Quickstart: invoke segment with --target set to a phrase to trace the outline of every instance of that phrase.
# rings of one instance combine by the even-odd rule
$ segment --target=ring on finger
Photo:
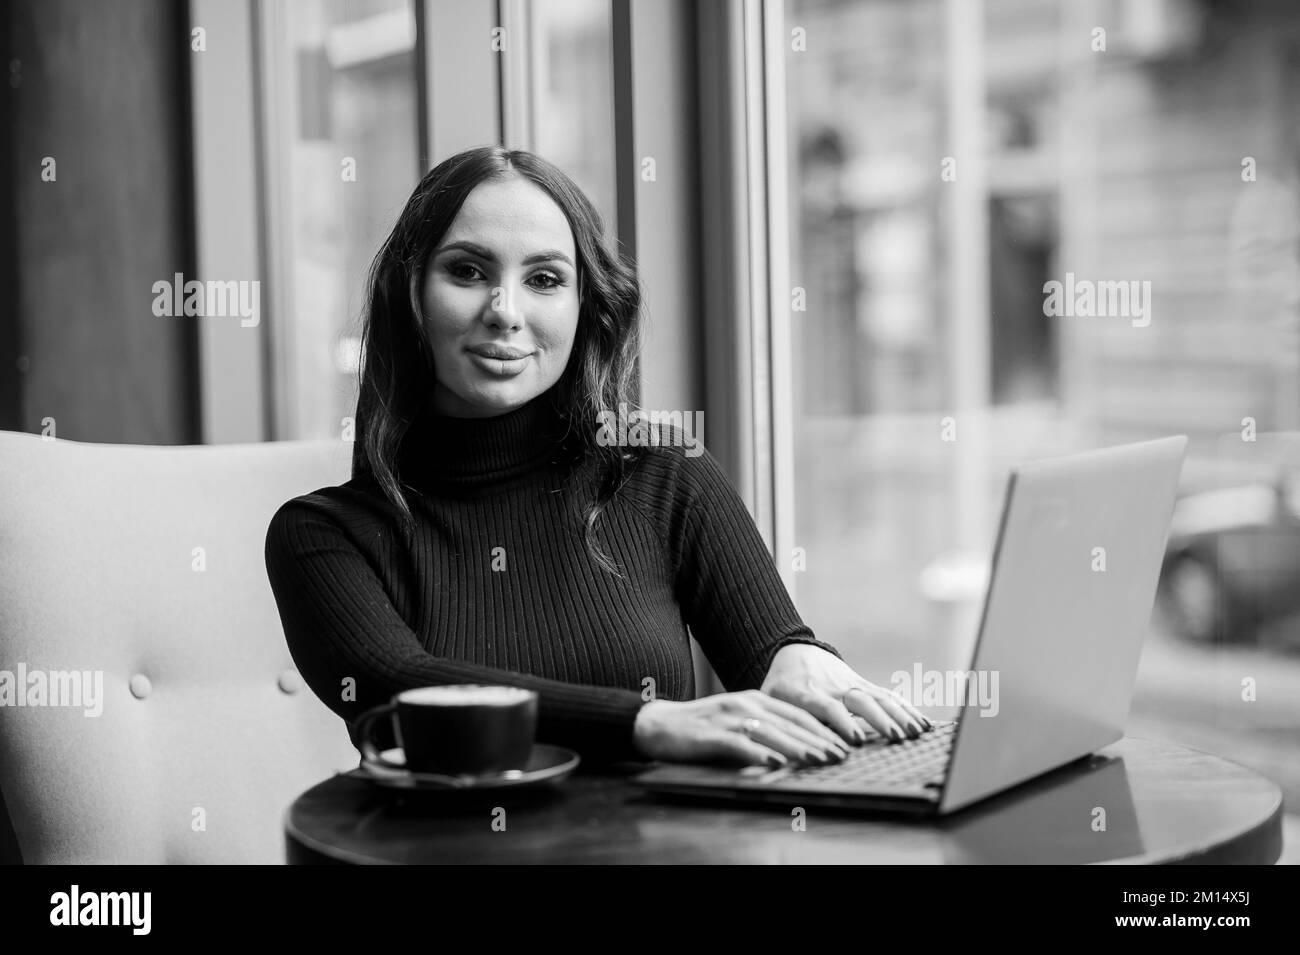
[[[747,718],[740,724],[739,731],[746,736],[752,738],[757,731],[761,728],[762,724],[758,719],[752,718]]]

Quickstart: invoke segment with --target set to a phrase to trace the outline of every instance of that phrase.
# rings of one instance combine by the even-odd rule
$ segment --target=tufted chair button
[[[296,669],[289,668],[282,671],[277,680],[278,687],[283,692],[287,694],[293,694],[299,691],[302,686],[302,680],[300,675]]]
[[[143,674],[135,674],[130,678],[129,685],[130,691],[135,698],[142,700],[148,697],[152,690],[152,684],[148,677]]]

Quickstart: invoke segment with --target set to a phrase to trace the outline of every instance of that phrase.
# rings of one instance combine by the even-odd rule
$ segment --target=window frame
[[[233,4],[212,0],[188,0],[189,29],[204,28],[207,49],[190,53],[190,92],[194,207],[195,277],[234,278],[261,282],[263,291],[273,284],[265,273],[263,217],[259,204],[261,95],[256,8],[251,4]],[[274,438],[275,429],[271,412],[270,337],[275,314],[274,307],[262,308],[258,326],[246,329],[240,322],[198,321],[199,441],[206,444],[257,442]]]
[[[706,326],[706,376],[711,439],[708,445],[744,499],[793,599],[797,590],[791,557],[794,547],[793,382],[787,178],[788,134],[785,111],[785,0],[725,0],[697,7],[701,144],[700,188],[704,271],[711,279],[702,289]]]

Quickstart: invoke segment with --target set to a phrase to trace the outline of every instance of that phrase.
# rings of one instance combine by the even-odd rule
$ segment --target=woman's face
[[[544,190],[524,177],[513,177],[508,181],[482,183],[472,191],[426,265],[421,297],[426,337],[433,352],[437,381],[432,403],[436,412],[454,417],[478,417],[505,414],[543,393],[559,380],[568,362],[577,327],[579,308],[575,246],[566,215]]]

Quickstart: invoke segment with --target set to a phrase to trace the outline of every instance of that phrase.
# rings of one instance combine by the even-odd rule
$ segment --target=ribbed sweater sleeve
[[[357,702],[373,704],[400,691],[426,685],[468,683],[513,685],[536,690],[539,695],[538,740],[571,746],[593,761],[639,758],[633,745],[632,728],[643,701],[639,693],[623,689],[575,684],[428,654],[392,605],[377,574],[339,524],[292,501],[279,508],[269,526],[264,549],[268,574],[276,598],[290,652],[305,680],[322,701],[351,724],[361,713]],[[356,695],[358,685],[367,688],[363,698]]]
[[[761,687],[776,651],[791,643],[809,643],[840,657],[836,648],[819,640],[802,621],[750,512],[714,457],[700,444],[689,454],[683,440],[670,437],[671,443],[650,459],[676,472],[675,477],[649,482],[649,486],[669,490],[657,503],[667,509],[668,545],[675,570],[675,592],[686,622],[728,692]]]

